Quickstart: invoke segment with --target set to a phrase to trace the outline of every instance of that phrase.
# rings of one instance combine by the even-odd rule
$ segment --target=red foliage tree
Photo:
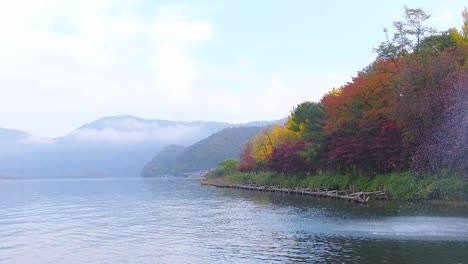
[[[428,55],[423,57],[412,56],[405,61],[402,65],[398,76],[399,84],[396,91],[396,105],[392,119],[397,121],[398,126],[402,128],[403,132],[405,148],[409,157],[414,160],[416,151],[423,142],[430,140],[436,129],[440,127],[446,117],[444,116],[452,104],[449,97],[453,86],[448,82],[456,71],[466,71],[466,62],[468,55],[468,47],[461,47],[459,48],[446,50],[442,52]]]
[[[340,89],[325,96],[322,100],[325,109],[326,117],[325,131],[326,137],[324,151],[325,155],[322,159],[325,168],[332,170],[339,170],[352,171],[356,173],[373,173],[387,172],[403,166],[401,130],[392,119],[395,109],[396,99],[395,95],[399,65],[394,60],[390,61],[380,60],[362,72],[349,83]]]
[[[301,153],[306,149],[306,141],[301,140],[293,144],[289,144],[285,143],[278,146],[274,147],[271,155],[268,160],[267,164],[268,168],[274,171],[287,174],[290,173],[302,173],[309,172],[309,164],[306,159]]]
[[[394,109],[394,95],[396,87],[395,81],[395,77],[398,71],[395,62],[379,61],[361,73],[350,82],[341,88],[324,96],[322,102],[326,114],[325,131],[329,134],[368,122],[379,121],[388,121]]]
[[[401,132],[394,122],[389,121],[382,123],[369,123],[358,130],[354,130],[353,133],[340,131],[327,137],[327,150],[326,157],[323,161],[328,167],[336,170],[349,171],[356,173],[363,173],[372,174],[388,172],[392,170],[403,167],[402,150],[403,149]]]
[[[444,101],[446,107],[444,111],[440,116],[439,122],[429,131],[429,135],[416,147],[414,156],[413,169],[420,171],[436,172],[442,169],[456,170],[462,170],[468,177],[468,71],[460,71],[448,76],[444,82],[445,90],[440,96]]]
[[[248,142],[244,147],[243,151],[240,156],[240,158],[239,171],[243,172],[247,172],[254,171],[256,167],[256,161],[253,157],[253,146],[251,142]]]

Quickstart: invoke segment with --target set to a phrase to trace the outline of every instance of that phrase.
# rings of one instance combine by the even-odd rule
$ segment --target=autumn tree
[[[461,48],[447,50],[439,54],[435,54],[424,58],[412,59],[406,60],[398,75],[399,84],[396,91],[396,103],[393,118],[403,130],[405,149],[412,155],[419,144],[431,135],[433,128],[437,126],[443,119],[442,115],[448,106],[444,91],[448,90],[447,81],[451,74],[466,67],[466,58],[468,55],[468,47],[459,47]]]
[[[461,32],[461,35],[464,37],[462,38],[468,39],[468,11],[467,7],[465,7],[461,14],[463,20],[463,24]]]
[[[466,7],[465,7],[461,15],[462,15],[463,23],[462,27],[460,31],[454,28],[450,30],[450,36],[452,40],[456,43],[461,46],[466,45],[468,45],[468,11]]]
[[[388,121],[394,108],[394,98],[396,83],[395,77],[398,70],[394,64],[388,61],[379,61],[367,70],[362,72],[349,83],[332,93],[327,94],[321,99],[326,115],[324,130],[328,133],[333,133],[340,130],[347,129],[355,129],[360,125],[370,121]]]
[[[244,148],[240,156],[240,158],[239,171],[244,172],[254,171],[256,168],[256,161],[253,156],[253,144],[249,141],[244,147]]]
[[[269,169],[277,172],[287,174],[291,174],[306,173],[310,171],[309,164],[307,160],[302,153],[306,147],[306,143],[304,140],[300,140],[295,143],[291,144],[287,143],[283,143],[274,147],[271,156],[269,157],[267,165]]]
[[[289,130],[286,126],[280,125],[276,125],[271,128],[264,130],[259,133],[252,139],[252,143],[253,153],[252,155],[257,162],[266,162],[272,152],[274,147],[282,143],[294,143],[298,139],[298,135],[293,131]]]
[[[465,70],[456,72],[450,75],[445,79],[444,84],[445,88],[440,95],[443,99],[446,107],[441,113],[439,122],[431,127],[428,134],[416,148],[415,150],[413,167],[416,171],[436,173],[443,169],[447,169],[451,171],[460,171],[468,176],[468,83],[468,71]]]
[[[389,121],[381,123],[375,122],[367,123],[357,131],[348,131],[344,130],[338,131],[327,137],[327,150],[326,157],[323,161],[329,169],[340,172],[352,172],[356,174],[372,174],[388,172],[395,169],[403,168],[402,147],[403,149],[401,131],[394,122]]]
[[[380,60],[360,73],[347,84],[339,89],[325,95],[322,99],[326,117],[324,129],[326,135],[324,143],[322,161],[323,167],[329,170],[350,171],[357,173],[375,173],[384,172],[403,167],[402,150],[401,144],[402,140],[401,130],[395,122],[393,116],[395,109],[397,78],[400,66],[389,60]]]

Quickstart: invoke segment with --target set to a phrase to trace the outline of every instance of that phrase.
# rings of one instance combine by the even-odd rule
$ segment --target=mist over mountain
[[[96,177],[134,177],[139,176],[142,169],[155,155],[165,147],[172,144],[188,146],[202,139],[227,127],[240,126],[245,126],[245,124],[232,124],[220,122],[213,122],[197,121],[191,122],[144,119],[129,115],[105,117],[82,126],[65,136],[57,138],[43,138],[34,136],[22,131],[10,129],[0,129],[0,176],[6,177],[29,178],[66,178],[77,177],[81,178]],[[279,121],[271,121],[275,123]]]
[[[127,115],[124,116],[116,116],[103,118],[91,123],[82,126],[66,137],[67,140],[74,140],[80,142],[99,142],[117,144],[125,144],[129,145],[147,142],[162,142],[168,144],[190,144],[203,138],[210,134],[220,130],[232,124],[217,122],[203,122],[201,121],[189,122],[162,120],[149,120]]]

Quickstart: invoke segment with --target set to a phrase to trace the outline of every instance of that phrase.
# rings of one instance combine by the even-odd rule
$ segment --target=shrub
[[[218,164],[218,165],[215,171],[215,175],[220,176],[226,175],[230,175],[236,173],[238,170],[239,164],[238,160],[234,159],[227,159],[222,161]]]

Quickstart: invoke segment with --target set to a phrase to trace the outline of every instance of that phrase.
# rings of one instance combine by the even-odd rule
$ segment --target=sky
[[[56,137],[65,135],[83,124],[105,116],[128,114],[150,119],[164,119],[190,121],[197,120],[236,122],[279,119],[286,116],[294,105],[307,100],[318,101],[326,91],[344,84],[375,59],[374,47],[384,40],[383,27],[391,28],[391,22],[402,18],[404,4],[411,8],[421,7],[433,16],[427,23],[441,30],[461,26],[461,12],[467,0],[364,1],[258,0],[254,1],[240,0],[220,1],[216,0],[172,1],[132,0],[16,0],[0,2],[0,127],[20,129],[38,136]]]

